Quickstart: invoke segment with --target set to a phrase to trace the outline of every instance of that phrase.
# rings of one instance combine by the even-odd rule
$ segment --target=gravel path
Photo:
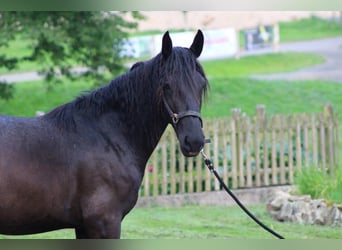
[[[331,38],[308,41],[291,43],[287,43],[281,44],[279,48],[279,52],[305,52],[317,54],[323,56],[327,61],[323,64],[309,67],[293,72],[286,73],[266,74],[251,75],[250,77],[255,79],[268,80],[274,80],[278,79],[285,80],[313,80],[330,81],[335,82],[342,83],[342,37],[338,37],[336,38]],[[273,50],[269,49],[265,49],[262,51],[256,52],[252,54],[270,53]],[[241,55],[244,56],[248,55],[253,53],[246,53]]]

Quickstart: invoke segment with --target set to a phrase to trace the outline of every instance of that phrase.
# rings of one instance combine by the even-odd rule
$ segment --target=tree
[[[123,68],[123,63],[122,52],[124,41],[128,36],[128,31],[137,27],[137,20],[144,18],[137,12],[130,13],[133,21],[126,21],[124,17],[128,13],[116,12],[0,12],[0,47],[5,47],[16,39],[27,39],[30,43],[30,55],[21,57],[15,56],[9,56],[5,54],[0,54],[0,66],[10,70],[15,69],[21,61],[34,61],[39,63],[40,67],[37,71],[44,75],[47,83],[53,83],[58,81],[58,75],[62,75],[72,79],[83,77],[97,84],[102,84],[106,82],[106,74],[115,75],[121,72]],[[0,97],[5,98],[10,98],[13,93],[13,86],[6,84],[0,84]],[[83,67],[84,70],[75,74],[73,72],[74,66]]]

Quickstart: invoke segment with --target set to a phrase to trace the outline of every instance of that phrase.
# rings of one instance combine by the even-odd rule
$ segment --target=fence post
[[[213,158],[214,166],[220,167],[219,166],[219,137],[218,133],[219,125],[219,121],[215,119],[213,122],[212,133],[213,131]],[[218,183],[215,179],[214,186],[215,190],[219,190],[220,188],[219,181]]]
[[[316,168],[318,165],[318,141],[319,141],[317,133],[318,129],[317,122],[317,116],[316,114],[312,114],[311,117],[311,125],[312,133],[313,155],[313,164]]]
[[[295,144],[296,150],[295,154],[296,156],[296,169],[300,170],[302,167],[302,148],[301,131],[301,121],[299,117],[297,116],[295,120],[295,130],[296,140]]]
[[[246,130],[245,138],[246,162],[246,177],[247,175],[246,182],[246,187],[252,187],[253,183],[252,184],[253,177],[252,179],[253,174],[252,167],[252,150],[251,150],[253,146],[252,145],[252,131],[250,119],[247,115],[247,117],[245,117],[245,132]]]
[[[293,116],[291,115],[289,115],[286,120],[288,125],[288,138],[287,136],[288,142],[288,164],[289,182],[291,185],[294,181],[294,168],[293,163],[294,165],[293,158],[295,154],[293,151],[293,122]]]
[[[239,159],[238,155],[239,155],[238,149],[237,130],[238,132],[237,124],[237,120],[240,114],[240,109],[234,108],[235,109],[231,109],[231,147],[232,167],[232,184],[233,188],[237,188],[238,186],[238,159]]]
[[[261,186],[261,176],[260,178],[261,173],[261,169],[260,146],[260,135],[261,131],[260,131],[263,126],[264,121],[265,117],[265,107],[262,105],[257,105],[256,108],[256,115],[254,119],[254,140],[255,162],[256,166],[255,173],[255,177],[256,185],[257,187]]]
[[[332,171],[329,172],[332,174],[334,169],[337,165],[336,158],[337,153],[338,155],[338,150],[335,149],[338,148],[336,141],[338,141],[334,136],[334,115],[333,108],[331,104],[326,104],[323,108],[323,112],[324,120],[326,124],[325,134],[327,135],[325,139],[326,152],[326,156],[328,165],[328,169]]]
[[[263,148],[263,165],[262,163],[263,171],[263,184],[267,186],[269,185],[269,171],[268,167],[269,163],[268,158],[268,126],[267,121],[266,110],[264,105],[257,105],[257,115],[262,134],[263,142],[259,147],[262,146]]]
[[[285,171],[286,173],[285,164],[285,145],[284,145],[286,141],[284,133],[285,133],[284,130],[288,129],[288,127],[286,121],[285,116],[281,115],[283,116],[279,116],[279,131],[280,149],[279,147],[280,155],[280,183],[282,184],[286,184],[286,180]]]

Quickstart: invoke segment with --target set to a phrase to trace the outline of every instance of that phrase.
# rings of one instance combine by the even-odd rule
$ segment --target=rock
[[[266,204],[266,208],[269,214],[275,219],[279,221],[286,222],[293,222],[303,224],[310,224],[321,225],[338,226],[342,227],[342,205],[328,205],[325,200],[321,199],[313,199],[308,195],[298,196],[289,194],[288,192],[278,191],[271,194]]]

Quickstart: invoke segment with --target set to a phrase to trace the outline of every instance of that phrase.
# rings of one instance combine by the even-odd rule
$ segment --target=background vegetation
[[[322,169],[312,168],[305,168],[295,174],[295,184],[298,189],[298,193],[311,195],[312,199],[317,199],[324,198],[329,203],[335,203],[342,204],[342,168],[337,169],[336,173],[328,173]]]
[[[122,72],[123,66],[123,59],[121,55],[125,38],[127,38],[129,30],[138,27],[135,21],[126,21],[120,13],[114,12],[92,12],[88,11],[70,12],[47,11],[39,12],[26,11],[22,12],[11,11],[9,12],[0,12],[0,30],[2,34],[0,44],[0,68],[4,68],[8,70],[14,70],[20,66],[28,69],[35,65],[35,70],[45,76],[45,82],[52,83],[59,81],[58,75],[65,76],[70,80],[83,78],[85,80],[90,80],[98,85],[103,83],[107,78],[109,74],[114,75]],[[12,97],[12,92],[13,88],[8,85],[3,85],[0,89],[0,97],[7,99]],[[132,12],[133,20],[138,20],[142,18],[137,12]],[[77,72],[76,77],[73,72],[75,66],[81,66],[83,70]]]

